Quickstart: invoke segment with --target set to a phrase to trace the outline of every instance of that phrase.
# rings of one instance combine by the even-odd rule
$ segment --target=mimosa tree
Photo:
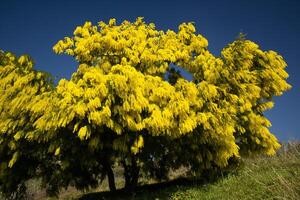
[[[273,51],[261,51],[258,45],[241,37],[223,49],[219,58],[208,52],[208,41],[201,35],[197,34],[193,23],[182,23],[177,31],[157,31],[154,24],[146,24],[141,17],[134,22],[125,21],[118,26],[115,19],[111,19],[108,24],[100,21],[97,27],[88,22],[76,28],[72,37],[66,37],[54,46],[54,51],[59,54],[67,54],[74,57],[80,64],[70,80],[61,79],[54,89],[36,99],[34,105],[20,104],[30,110],[29,115],[33,120],[29,126],[35,130],[32,134],[43,133],[46,151],[52,155],[50,164],[41,163],[42,176],[52,191],[57,192],[59,188],[74,184],[78,189],[94,186],[106,176],[108,177],[110,189],[115,190],[113,166],[119,163],[124,169],[125,187],[131,189],[137,187],[139,175],[143,174],[160,179],[166,178],[169,170],[185,166],[193,172],[200,174],[207,170],[227,167],[229,159],[236,159],[243,155],[257,153],[273,155],[280,146],[276,138],[268,129],[271,124],[262,112],[273,107],[272,97],[280,95],[291,87],[286,81],[288,75],[285,70],[286,64],[281,56]],[[185,80],[179,73],[171,69],[172,64],[178,66],[192,74],[192,81]],[[166,73],[170,73],[169,81],[164,79]],[[51,174],[45,172],[51,170]]]
[[[39,143],[44,140],[44,134],[35,129],[33,125],[36,119],[40,117],[39,113],[34,114],[29,110],[34,106],[33,102],[37,100],[41,94],[48,92],[52,90],[51,77],[47,74],[33,69],[33,62],[28,55],[24,55],[17,57],[11,53],[0,51],[0,190],[5,194],[7,198],[22,198],[25,188],[25,181],[36,176],[36,170],[42,157],[44,147]]]

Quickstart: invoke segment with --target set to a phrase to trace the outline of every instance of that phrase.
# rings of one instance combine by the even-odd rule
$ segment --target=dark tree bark
[[[125,187],[126,190],[134,190],[138,185],[138,181],[140,169],[137,163],[137,160],[135,156],[133,154],[131,157],[131,164],[129,165],[126,164],[125,160],[122,161],[122,164],[124,169]]]
[[[114,175],[111,164],[107,161],[109,160],[105,160],[103,164],[103,166],[106,172],[108,178],[108,182],[110,191],[114,192],[115,190],[116,192],[116,189]]]
[[[137,164],[137,160],[135,156],[132,156],[131,159],[131,168],[132,166],[131,171],[132,169],[131,173],[132,171],[131,175],[132,173],[131,182],[131,186],[134,190],[137,187],[138,183],[139,173],[140,169]]]

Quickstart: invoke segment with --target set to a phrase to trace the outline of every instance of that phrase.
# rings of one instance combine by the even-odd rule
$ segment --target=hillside
[[[239,170],[224,177],[215,182],[205,183],[202,181],[189,180],[182,178],[176,179],[168,183],[153,184],[141,186],[136,193],[129,194],[119,189],[115,194],[104,191],[108,189],[105,181],[102,186],[96,190],[83,193],[71,188],[61,193],[59,199],[121,199],[148,200],[152,199],[159,200],[165,200],[170,199],[174,200],[189,199],[201,199],[205,200],[222,199],[296,199],[300,199],[300,143],[293,142],[285,145],[279,151],[276,156],[272,157],[261,156],[244,159],[242,164]],[[39,192],[33,191],[38,188],[35,184],[31,183],[31,193],[35,193],[35,199],[45,199],[44,193],[40,191]],[[121,177],[116,177],[117,184],[120,188],[123,183]]]

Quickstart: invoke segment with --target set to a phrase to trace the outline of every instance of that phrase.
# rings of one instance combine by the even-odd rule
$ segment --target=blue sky
[[[145,17],[145,21],[155,23],[157,28],[165,30],[170,29],[177,30],[178,25],[183,22],[195,22],[197,31],[209,40],[209,50],[215,55],[219,55],[222,48],[235,39],[239,32],[247,33],[247,38],[259,44],[263,50],[273,50],[279,52],[284,58],[288,64],[287,70],[290,75],[288,82],[293,85],[292,89],[280,97],[275,97],[275,107],[266,113],[273,125],[270,130],[282,141],[300,139],[300,95],[299,91],[300,87],[300,50],[300,1],[294,0],[247,0],[241,1],[237,0],[211,1],[192,0],[176,1],[158,0],[144,1],[126,0],[120,1],[116,0],[104,1],[80,0],[82,1],[70,0],[61,1],[55,0],[44,1],[38,0],[34,1],[30,0],[23,1],[9,0],[1,0],[0,5],[1,9],[0,16],[0,49],[13,52],[19,55],[26,53],[32,56],[36,63],[36,68],[49,72],[59,79],[63,77],[68,78],[77,66],[72,57],[55,55],[52,51],[52,46],[63,37],[71,35],[76,26],[81,25],[86,21],[91,21],[95,24],[99,21],[107,21],[111,18],[116,18],[118,23],[126,20],[134,21],[139,16]]]

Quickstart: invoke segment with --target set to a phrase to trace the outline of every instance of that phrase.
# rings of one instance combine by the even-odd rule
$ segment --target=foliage
[[[0,169],[0,190],[9,197],[9,196],[18,198],[22,197],[25,181],[30,178],[35,176],[37,166],[38,166],[40,155],[44,150],[36,151],[41,148],[40,144],[35,142],[35,138],[42,141],[41,134],[44,134],[33,127],[33,124],[40,115],[31,113],[31,109],[34,105],[33,102],[42,94],[52,89],[51,78],[45,73],[33,69],[33,62],[29,57],[25,55],[18,57],[10,53],[6,53],[0,50],[0,134],[0,158],[1,162]]]
[[[192,173],[200,174],[207,170],[218,170],[227,166],[230,160],[234,160],[245,154],[262,153],[273,155],[280,146],[276,138],[270,133],[268,128],[271,124],[262,113],[273,107],[272,97],[280,95],[291,87],[286,81],[288,75],[285,71],[286,64],[281,56],[272,51],[265,52],[259,49],[258,45],[243,38],[238,39],[223,49],[220,57],[216,57],[207,50],[208,42],[204,37],[197,34],[193,23],[184,23],[180,25],[177,32],[170,30],[165,32],[156,30],[154,24],[146,24],[141,17],[134,22],[125,21],[118,26],[115,19],[111,19],[108,24],[100,21],[97,27],[88,22],[76,28],[72,37],[66,37],[53,47],[55,53],[72,55],[80,64],[70,80],[61,79],[55,88],[39,90],[28,94],[24,90],[18,92],[21,85],[14,82],[33,80],[43,86],[41,76],[21,77],[12,72],[1,72],[1,87],[9,89],[18,96],[12,96],[5,91],[1,98],[1,107],[15,108],[1,113],[1,140],[11,140],[9,135],[20,135],[27,144],[43,143],[43,148],[37,151],[47,158],[36,163],[32,170],[38,169],[50,194],[56,194],[60,188],[74,185],[80,189],[93,187],[107,175],[109,179],[111,191],[115,189],[112,169],[114,164],[122,165],[124,169],[125,187],[131,189],[137,186],[140,174],[164,180],[168,171],[183,166],[189,167]],[[12,153],[5,151],[2,157],[9,156],[10,161],[1,163],[8,168],[21,162],[19,158],[20,152],[13,149]],[[181,67],[193,75],[193,80],[189,82],[169,68],[171,64]],[[6,113],[16,116],[20,115],[19,110],[26,111],[26,119],[12,121]],[[162,79],[169,70],[172,74],[170,83]],[[1,69],[9,68],[4,58],[1,58]],[[41,86],[28,85],[30,91]],[[13,79],[8,86],[6,74]]]

